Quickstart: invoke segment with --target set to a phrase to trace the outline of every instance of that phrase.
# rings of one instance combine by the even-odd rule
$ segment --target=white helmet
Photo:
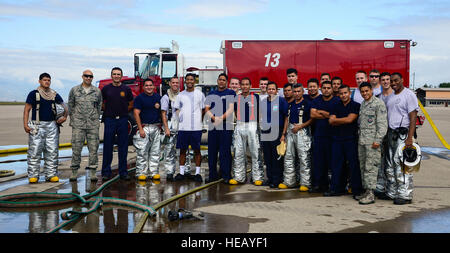
[[[398,146],[397,152],[402,168],[403,173],[410,173],[419,171],[420,167],[421,157],[421,150],[419,145],[413,142],[413,146],[409,148],[406,148],[404,143],[403,143]]]

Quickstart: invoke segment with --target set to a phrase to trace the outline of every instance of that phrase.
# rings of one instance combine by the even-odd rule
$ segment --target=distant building
[[[447,107],[450,103],[450,88],[420,88],[415,90],[418,98],[424,106],[430,106],[428,107],[437,106],[442,106]]]

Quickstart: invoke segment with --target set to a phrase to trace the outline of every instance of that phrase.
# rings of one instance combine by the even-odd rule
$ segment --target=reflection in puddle
[[[450,210],[443,210],[425,214],[417,218],[412,220],[411,232],[416,233],[450,233]]]
[[[421,147],[421,151],[425,154],[424,155],[423,159],[430,159],[425,155],[433,155],[443,159],[450,160],[450,150],[446,149],[447,148],[433,147],[428,147],[424,146],[426,147]]]
[[[157,216],[148,219],[143,228],[142,233],[173,233],[186,232],[209,233],[231,233],[235,232],[244,233],[249,231],[249,224],[259,222],[265,222],[265,219],[247,218],[214,214],[203,214],[194,212],[194,218],[170,222],[167,217],[170,210],[177,210],[181,208],[191,211],[201,206],[231,203],[257,202],[261,203],[281,200],[320,197],[316,194],[299,194],[297,190],[287,191],[267,191],[251,190],[243,193],[229,194],[236,186],[219,184],[202,191],[198,192],[170,204],[157,211]],[[176,195],[183,193],[202,184],[189,181],[168,183],[164,181],[138,182],[134,180],[126,182],[120,180],[107,187],[100,196],[126,199],[151,206]],[[345,230],[340,232],[350,232],[363,233],[374,231],[385,233],[399,232],[418,233],[450,232],[450,212],[449,208],[438,211],[425,211],[418,213],[408,214],[394,220],[372,223],[361,221],[362,226]],[[144,214],[131,208],[105,205],[97,211],[81,218],[75,223],[59,231],[59,233],[131,233]],[[0,233],[43,233],[63,222],[60,216],[62,212],[73,210],[86,210],[81,205],[75,204],[42,209],[24,210],[0,210]],[[76,193],[82,196],[94,191],[100,186],[101,181],[92,183],[86,175],[80,175],[77,182],[70,182],[66,180],[61,180],[64,184],[49,191],[61,193]],[[449,160],[450,151],[442,148],[421,147],[424,154],[437,156]],[[28,183],[27,178],[0,184],[0,191],[8,188]],[[6,157],[0,157],[0,161],[5,160],[26,158],[26,154]],[[26,162],[14,163],[14,168],[23,166],[23,173],[26,173]],[[60,156],[67,156],[71,154],[71,149],[60,150]],[[82,155],[88,155],[88,149],[84,146]],[[11,169],[12,164],[6,164],[4,168]]]

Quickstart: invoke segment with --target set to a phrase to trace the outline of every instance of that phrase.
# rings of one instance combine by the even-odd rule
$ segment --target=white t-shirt
[[[418,101],[416,95],[412,91],[405,87],[402,92],[398,94],[392,93],[393,95],[389,97],[386,104],[387,110],[389,128],[394,129],[401,127],[409,128],[409,124],[410,122],[408,114],[414,110],[418,111],[419,107],[418,106]]]
[[[179,120],[179,131],[201,131],[203,126],[202,119],[202,111],[205,107],[205,95],[200,91],[195,88],[193,92],[189,92],[185,90],[178,94],[174,106],[175,109],[180,111],[178,116]]]
[[[391,98],[395,95],[393,91],[391,94],[390,92],[390,94],[386,96],[382,94],[378,97],[385,103],[385,106]]]

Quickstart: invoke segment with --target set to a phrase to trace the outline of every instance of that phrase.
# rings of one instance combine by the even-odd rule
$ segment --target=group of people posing
[[[103,181],[111,179],[111,166],[114,143],[118,146],[119,174],[121,179],[130,180],[127,169],[128,137],[128,112],[133,111],[138,129],[133,138],[133,143],[136,148],[136,180],[160,180],[160,157],[164,157],[163,166],[167,181],[190,179],[203,183],[200,166],[202,159],[200,149],[204,118],[208,124],[208,159],[209,173],[205,183],[223,179],[224,183],[235,185],[245,183],[249,174],[253,185],[284,189],[298,187],[301,192],[319,192],[326,196],[339,196],[350,192],[361,205],[375,203],[375,197],[394,200],[394,204],[411,204],[413,190],[412,175],[403,173],[396,151],[401,143],[412,147],[418,106],[416,95],[403,85],[403,79],[400,73],[380,73],[376,70],[370,71],[369,82],[365,71],[358,71],[355,75],[358,88],[353,91],[338,77],[332,77],[326,73],[322,74],[320,80],[313,78],[307,81],[307,92],[299,82],[297,69],[287,69],[287,84],[279,92],[277,84],[264,77],[259,80],[260,92],[251,92],[251,80],[247,78],[229,78],[224,72],[217,77],[217,88],[205,96],[200,90],[195,88],[195,75],[190,73],[184,77],[185,89],[180,93],[180,81],[176,76],[170,79],[167,94],[160,96],[152,79],[144,80],[142,93],[134,99],[130,87],[121,84],[122,72],[121,68],[113,68],[111,72],[112,84],[107,85],[101,90],[92,85],[93,73],[89,70],[83,71],[83,83],[70,90],[68,105],[60,115],[56,113],[55,104],[63,104],[63,99],[50,88],[51,77],[45,73],[39,77],[40,86],[28,95],[24,112],[24,129],[29,134],[28,171],[29,183],[36,183],[39,177],[40,157],[44,153],[44,168],[46,181],[58,182],[57,170],[59,134],[58,126],[71,116],[73,157],[71,180],[76,180],[81,160],[81,150],[86,140],[89,151],[90,180],[97,180],[95,173],[98,166],[99,120],[101,113],[105,128],[104,133],[102,172]],[[195,172],[191,170],[188,149],[194,152]],[[179,148],[179,171],[175,176],[177,150]],[[280,152],[280,148],[285,142],[286,152]],[[247,174],[247,162],[252,172]],[[28,120],[31,108],[33,116]]]

